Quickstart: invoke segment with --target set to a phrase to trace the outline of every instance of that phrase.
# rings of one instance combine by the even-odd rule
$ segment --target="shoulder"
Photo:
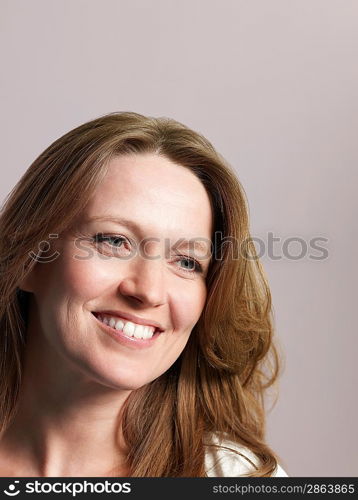
[[[258,458],[249,448],[242,446],[226,438],[224,434],[208,434],[206,441],[206,445],[205,460],[205,466],[206,472],[209,477],[237,477],[242,476],[248,473],[252,473],[258,466]],[[278,465],[275,472],[271,477],[287,477],[287,475],[280,465]]]

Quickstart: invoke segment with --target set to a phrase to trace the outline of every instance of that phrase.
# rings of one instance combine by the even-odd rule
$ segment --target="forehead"
[[[172,232],[186,238],[193,238],[202,237],[210,239],[212,231],[212,213],[210,199],[201,181],[188,169],[174,163],[165,157],[154,154],[142,154],[138,155],[124,155],[112,159],[108,166],[107,174],[97,188],[84,212],[85,219],[110,215],[133,220],[152,235]]]

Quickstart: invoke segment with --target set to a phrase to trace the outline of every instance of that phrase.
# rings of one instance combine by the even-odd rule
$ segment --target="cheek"
[[[172,294],[172,303],[173,319],[176,329],[183,330],[190,332],[199,319],[205,304],[207,293],[206,287],[203,282],[191,283],[185,283],[181,290]]]
[[[58,275],[59,283],[62,283],[62,292],[83,300],[94,298],[102,294],[110,285],[114,283],[115,275],[114,277],[113,269],[103,256],[100,256],[94,252],[90,253],[86,253],[76,250],[76,252],[70,251],[63,254],[63,258],[58,269]]]

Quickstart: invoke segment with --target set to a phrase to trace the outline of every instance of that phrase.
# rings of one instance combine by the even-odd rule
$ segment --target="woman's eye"
[[[96,234],[94,237],[95,242],[97,243],[101,243],[106,242],[110,244],[110,246],[114,246],[116,248],[120,248],[122,244],[126,242],[127,241],[125,237],[119,236],[112,236],[100,234]]]
[[[180,267],[186,272],[193,273],[199,273],[203,272],[203,269],[199,262],[198,262],[194,259],[186,257],[181,257],[176,261],[178,262],[182,262],[185,264],[184,265]]]

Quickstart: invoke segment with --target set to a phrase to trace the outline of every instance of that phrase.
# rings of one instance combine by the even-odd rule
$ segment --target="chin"
[[[138,374],[132,376],[128,373],[120,375],[112,373],[113,374],[108,373],[100,372],[94,370],[90,370],[90,376],[92,380],[105,387],[115,390],[120,391],[122,390],[127,391],[131,391],[136,390],[146,385],[157,377],[151,377],[153,378],[142,376],[141,378]]]
[[[133,391],[141,388],[151,382],[149,381],[137,382],[121,380],[122,381],[107,381],[107,383],[104,381],[101,382],[102,384],[111,389],[118,391]]]

